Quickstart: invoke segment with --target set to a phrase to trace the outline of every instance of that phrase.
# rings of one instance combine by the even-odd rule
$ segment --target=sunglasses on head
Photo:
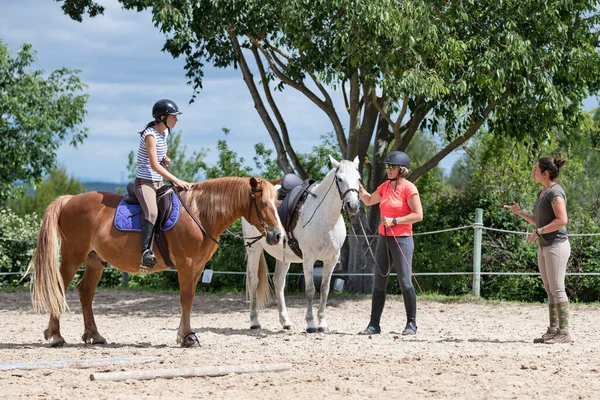
[[[399,165],[387,164],[385,164],[386,169],[394,169],[399,168]]]

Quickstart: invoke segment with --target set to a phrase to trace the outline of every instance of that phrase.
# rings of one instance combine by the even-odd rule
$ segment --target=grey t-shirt
[[[534,205],[534,214],[537,229],[547,225],[556,218],[552,206],[553,199],[557,197],[562,197],[566,205],[567,198],[564,190],[557,182],[540,198],[541,190],[538,194],[538,198]],[[557,243],[562,243],[568,239],[567,230],[563,226],[560,230],[552,232],[544,233],[540,236],[539,241],[540,246],[545,247]]]

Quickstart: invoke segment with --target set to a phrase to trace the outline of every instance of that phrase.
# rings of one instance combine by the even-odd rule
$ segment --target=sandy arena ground
[[[532,344],[532,339],[546,330],[546,309],[544,305],[500,304],[466,302],[444,304],[419,298],[418,335],[412,339],[398,335],[405,323],[401,297],[389,297],[382,320],[382,334],[369,337],[355,335],[367,325],[370,309],[370,296],[331,296],[328,310],[330,334],[308,334],[304,332],[304,299],[300,296],[288,297],[289,314],[296,327],[291,331],[280,330],[275,305],[261,313],[262,331],[249,331],[249,316],[244,294],[197,295],[191,323],[201,342],[201,348],[181,350],[176,343],[176,331],[179,321],[179,301],[177,293],[151,293],[102,289],[95,298],[96,321],[100,332],[109,342],[103,346],[84,345],[80,340],[83,324],[77,294],[70,290],[68,297],[72,312],[61,317],[61,331],[68,344],[62,348],[49,348],[43,338],[48,316],[33,313],[28,293],[0,293],[0,364],[142,356],[158,356],[157,360],[148,364],[103,366],[83,369],[72,368],[0,370],[0,398],[103,399],[176,399],[217,398],[237,399],[388,398],[533,399],[541,398],[600,399],[600,306],[572,306],[571,331],[577,342],[565,345]],[[292,363],[292,369],[284,372],[233,374],[225,376],[103,382],[90,380],[90,375],[106,372],[249,364]]]

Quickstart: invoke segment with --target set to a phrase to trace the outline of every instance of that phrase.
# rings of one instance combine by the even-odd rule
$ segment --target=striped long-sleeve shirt
[[[156,141],[156,149],[158,161],[161,162],[167,153],[167,138],[170,130],[165,130],[164,134],[160,134],[154,127],[147,127],[141,135],[139,145],[137,157],[137,166],[138,168],[136,176],[143,179],[154,181],[162,181],[163,179],[161,175],[160,175],[151,168],[150,162],[146,146],[145,139],[148,135],[154,136]]]

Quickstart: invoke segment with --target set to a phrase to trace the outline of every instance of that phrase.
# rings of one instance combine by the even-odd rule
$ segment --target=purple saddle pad
[[[114,221],[114,224],[117,229],[121,231],[134,232],[141,232],[142,223],[144,216],[143,211],[140,204],[130,204],[125,202],[123,197],[116,210]],[[165,223],[161,226],[161,230],[167,231],[173,228],[179,219],[181,205],[175,193],[171,193],[172,211]]]

